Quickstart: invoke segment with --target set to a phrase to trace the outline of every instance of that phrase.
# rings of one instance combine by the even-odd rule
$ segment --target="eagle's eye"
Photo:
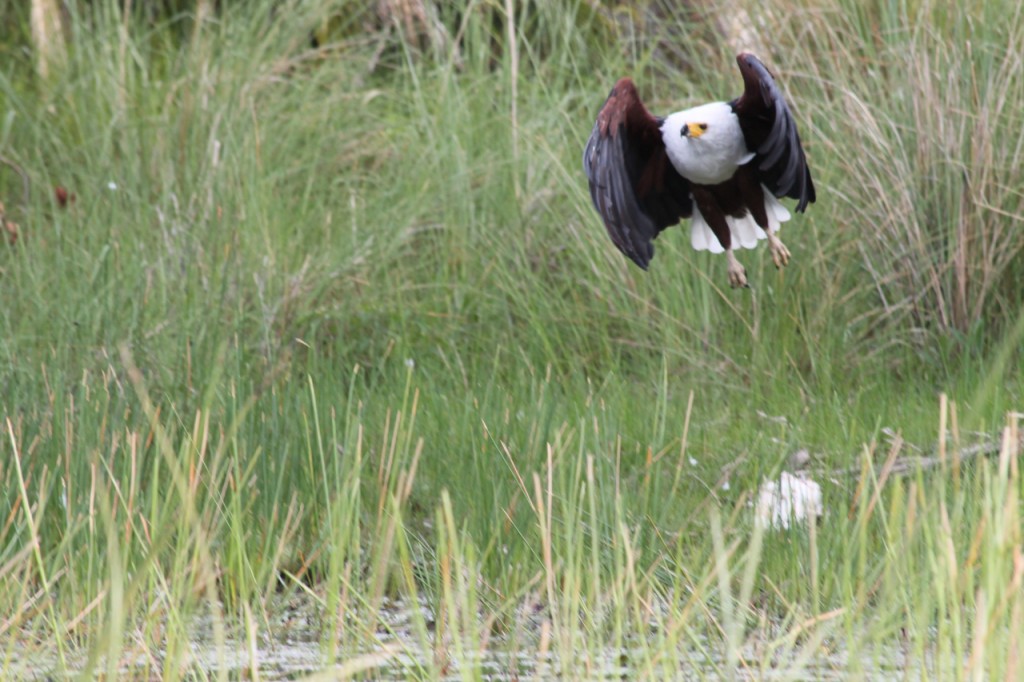
[[[708,126],[706,123],[700,123],[699,126],[700,130],[705,131],[707,130]]]

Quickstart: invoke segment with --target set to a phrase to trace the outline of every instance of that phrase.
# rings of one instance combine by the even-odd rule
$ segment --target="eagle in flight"
[[[631,78],[622,78],[616,83],[600,111],[584,152],[583,161],[593,202],[615,246],[640,267],[646,270],[654,253],[653,241],[662,230],[690,217],[692,248],[726,254],[729,282],[734,287],[747,286],[746,272],[733,253],[735,248],[755,248],[759,240],[766,239],[776,268],[787,264],[791,254],[776,234],[791,215],[778,199],[785,196],[797,200],[795,210],[802,213],[815,199],[815,190],[792,112],[768,68],[753,54],[742,53],[736,58],[744,81],[744,93],[730,102],[711,103],[655,118],[644,105]]]

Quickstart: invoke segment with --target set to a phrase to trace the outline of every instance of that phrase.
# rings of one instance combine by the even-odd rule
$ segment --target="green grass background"
[[[430,21],[378,15],[359,2],[141,3],[128,13],[110,0],[69,5],[66,54],[44,79],[36,72],[27,7],[0,4],[8,27],[0,42],[0,198],[20,237],[0,248],[0,637],[12,672],[24,647],[41,652],[42,670],[177,678],[260,674],[260,666],[204,668],[188,652],[197,618],[209,618],[220,654],[282,634],[280,598],[310,599],[322,648],[309,670],[340,664],[337,674],[481,677],[489,651],[527,652],[524,673],[590,677],[621,650],[629,674],[755,675],[779,665],[795,680],[812,669],[861,676],[908,665],[916,677],[1013,679],[1019,668],[1021,538],[1015,416],[1021,409],[1021,346],[1024,341],[1022,8],[1009,0],[957,8],[930,1],[776,0],[658,8],[640,3],[417,3]],[[794,260],[778,273],[764,251],[740,253],[753,289],[730,291],[723,259],[690,251],[685,228],[662,234],[650,273],[633,268],[612,246],[590,204],[579,156],[595,115],[615,78],[632,73],[651,109],[661,113],[740,92],[734,53],[752,47],[773,69],[796,109],[819,200],[781,232]],[[803,448],[826,496],[820,525],[766,535],[752,527],[749,500]],[[394,651],[381,646],[389,599],[423,602]],[[894,476],[885,464],[939,452],[942,466]],[[999,437],[1008,428],[999,456],[956,460],[962,448]],[[57,184],[77,195],[66,209],[53,200]]]

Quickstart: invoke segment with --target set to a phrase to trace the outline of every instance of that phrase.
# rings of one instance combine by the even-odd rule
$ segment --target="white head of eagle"
[[[733,254],[734,248],[754,248],[760,240],[767,239],[776,267],[787,265],[790,253],[775,234],[791,214],[777,199],[786,196],[797,200],[796,211],[801,212],[817,197],[791,110],[770,72],[754,55],[745,52],[736,57],[745,86],[743,94],[730,102],[713,102],[657,118],[646,110],[631,78],[619,79],[602,107],[583,154],[592,200],[615,246],[645,270],[653,256],[653,241],[661,231],[685,218],[691,217],[691,243],[695,249],[726,253],[730,283],[734,286],[747,286],[746,273]]]
[[[669,159],[677,171],[692,182],[708,185],[721,184],[733,176],[738,167],[752,158],[745,145],[738,118],[732,108],[727,103],[715,102],[671,114],[661,124],[662,139]]]

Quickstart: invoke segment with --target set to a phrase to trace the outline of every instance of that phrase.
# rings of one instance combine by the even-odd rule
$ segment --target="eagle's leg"
[[[733,251],[730,247],[726,252],[729,283],[733,288],[744,287],[749,287],[744,267],[739,262],[735,256]]]
[[[769,227],[766,232],[773,262],[777,268],[781,268],[787,265],[791,255],[789,250]]]
[[[705,186],[692,185],[692,194],[698,209],[726,253],[729,283],[733,288],[744,287],[748,286],[745,270],[736,258],[731,247],[731,232],[725,213],[711,190]]]
[[[756,223],[766,233],[773,262],[778,269],[787,265],[791,255],[789,250],[775,234],[772,228],[768,215],[769,208],[766,204],[768,190],[761,185],[759,179],[754,175],[752,170],[753,166],[744,166],[736,176],[743,203],[750,212]]]

